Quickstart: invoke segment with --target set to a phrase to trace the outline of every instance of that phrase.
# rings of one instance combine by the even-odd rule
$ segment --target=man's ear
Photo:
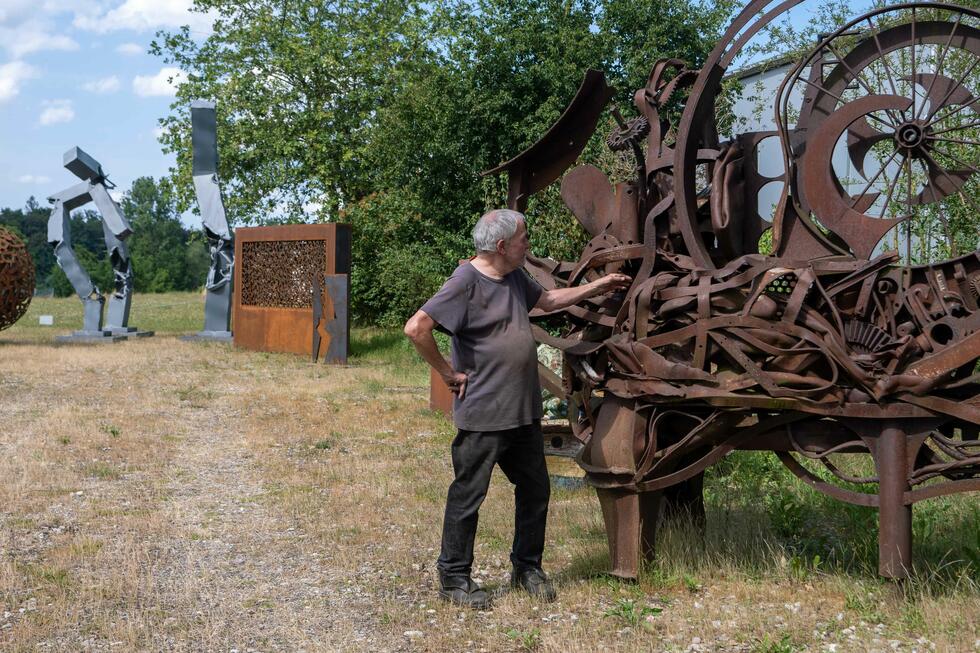
[[[503,255],[505,252],[506,242],[504,239],[496,240],[496,253]]]

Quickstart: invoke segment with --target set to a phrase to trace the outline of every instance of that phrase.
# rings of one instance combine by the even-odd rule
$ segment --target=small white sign
[[[42,326],[52,326],[54,323],[54,319],[52,315],[39,315],[39,324]]]

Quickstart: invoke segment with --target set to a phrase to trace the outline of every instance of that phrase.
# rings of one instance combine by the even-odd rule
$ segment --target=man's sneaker
[[[467,576],[446,576],[440,575],[440,585],[439,596],[443,599],[457,605],[480,610],[489,609],[491,602],[490,595]]]
[[[554,587],[545,574],[540,568],[527,568],[522,570],[514,569],[511,578],[511,586],[514,588],[520,588],[524,590],[533,597],[541,599],[548,602],[555,600],[556,596],[556,592]]]

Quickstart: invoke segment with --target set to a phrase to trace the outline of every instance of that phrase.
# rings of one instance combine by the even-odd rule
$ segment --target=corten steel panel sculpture
[[[191,104],[193,161],[192,166],[193,180],[211,260],[205,286],[205,317],[203,330],[189,338],[196,339],[229,341],[233,338],[230,329],[233,271],[234,267],[234,236],[226,218],[218,177],[218,155],[215,106],[214,102],[196,101]]]
[[[537,339],[564,351],[563,389],[570,402],[571,430],[585,444],[578,458],[600,499],[615,576],[636,577],[639,557],[650,556],[660,513],[682,505],[703,518],[700,481],[704,470],[734,449],[772,450],[795,475],[830,497],[879,510],[879,573],[902,579],[911,566],[911,508],[918,500],[980,489],[980,254],[975,233],[968,236],[967,252],[958,253],[951,226],[957,214],[980,214],[980,138],[980,12],[951,5],[922,3],[877,9],[827,36],[789,72],[778,92],[776,132],[743,133],[723,142],[716,126],[716,104],[723,75],[743,46],[762,28],[798,2],[777,4],[754,1],[738,16],[698,71],[677,60],[659,60],[632,99],[640,115],[628,121],[614,109],[619,126],[606,142],[635,158],[635,179],[614,185],[595,166],[579,166],[563,176],[560,195],[592,238],[577,263],[530,258],[526,269],[546,288],[571,285],[617,270],[633,276],[632,288],[564,310],[568,328],[560,338],[535,327]],[[613,91],[592,71],[571,105],[540,143],[493,171],[510,173],[508,206],[523,211],[531,193],[558,179],[581,151]],[[760,214],[758,193],[771,179],[759,173],[755,148],[769,136],[778,136],[784,161],[783,190],[771,224]],[[949,259],[912,265],[911,254],[935,243],[951,252]],[[758,254],[759,235],[771,227],[774,255]],[[839,462],[844,455],[865,455],[865,473]],[[856,180],[839,171],[835,148],[850,160]],[[904,237],[907,261],[888,247]],[[669,122],[666,107],[684,106],[676,123]],[[789,98],[801,96],[802,106],[792,107]]]
[[[0,330],[10,327],[26,313],[35,289],[35,270],[32,258],[24,242],[12,232],[0,226]]]
[[[77,147],[73,147],[64,153],[64,167],[84,181],[47,198],[53,205],[48,224],[48,242],[53,246],[57,262],[82,301],[84,309],[83,328],[68,336],[61,336],[57,340],[110,341],[131,336],[151,336],[154,332],[142,331],[128,325],[133,289],[133,273],[129,253],[124,241],[132,232],[130,224],[108,192],[113,186],[98,161]],[[72,249],[69,218],[71,211],[93,201],[102,219],[104,238],[114,275],[114,287],[109,299],[106,322],[103,326],[104,296],[79,263]]]
[[[260,351],[288,352],[312,355],[314,338],[313,291],[317,278],[322,284],[324,275],[350,274],[350,225],[334,223],[241,228],[235,233],[234,299],[234,342],[237,346]],[[345,307],[347,299],[330,297],[326,304]],[[333,319],[328,321],[339,325],[341,320]],[[321,337],[330,333],[322,329]]]

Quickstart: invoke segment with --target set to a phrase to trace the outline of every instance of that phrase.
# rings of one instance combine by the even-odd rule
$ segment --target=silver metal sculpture
[[[218,157],[215,104],[208,101],[195,101],[191,103],[193,162],[192,167],[193,181],[211,257],[211,263],[206,281],[205,318],[204,329],[190,338],[197,339],[232,341],[230,326],[234,262],[234,237],[227,221],[221,195],[217,170]]]
[[[128,325],[133,287],[133,272],[129,254],[124,241],[132,232],[130,224],[108,191],[113,185],[99,163],[77,146],[64,153],[64,167],[83,181],[49,197],[53,207],[48,223],[48,241],[54,248],[56,260],[83,303],[84,311],[83,329],[68,336],[61,336],[59,340],[112,341],[132,336],[151,336],[153,332],[139,330]],[[72,248],[69,219],[71,211],[93,201],[102,219],[104,238],[114,274],[114,288],[110,296],[105,325],[103,319],[104,296],[78,261]]]

